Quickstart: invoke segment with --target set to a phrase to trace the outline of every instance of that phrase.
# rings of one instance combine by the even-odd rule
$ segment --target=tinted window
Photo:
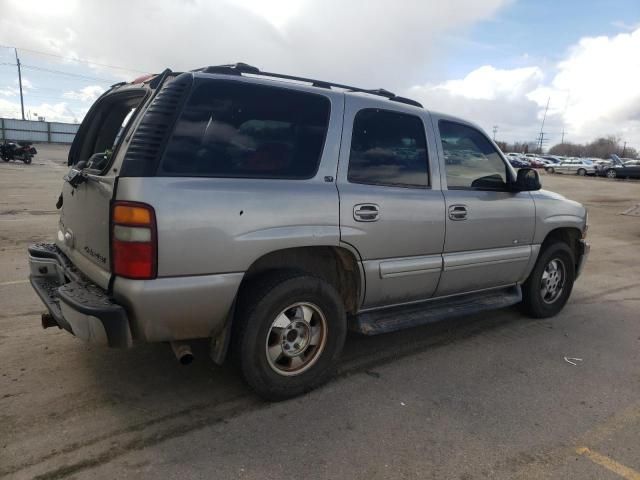
[[[348,181],[355,183],[397,186],[424,187],[428,186],[428,174],[426,142],[423,123],[419,118],[412,115],[374,109],[365,109],[357,113],[354,122],[348,172]]]
[[[497,151],[483,134],[475,129],[458,123],[446,121],[439,121],[439,127],[445,161],[445,166],[448,189],[465,189],[500,190],[505,189],[507,181],[507,168]]]
[[[235,177],[304,179],[312,177],[317,170],[327,130],[330,113],[330,103],[326,97],[301,92],[237,82],[207,81],[195,87],[177,123],[163,159],[161,172],[166,174]]]

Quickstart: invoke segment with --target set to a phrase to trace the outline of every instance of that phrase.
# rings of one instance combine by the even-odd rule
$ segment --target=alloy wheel
[[[327,321],[319,307],[311,303],[305,302],[300,302],[289,306],[282,311],[276,317],[272,323],[267,336],[266,345],[266,354],[269,365],[276,373],[285,376],[291,376],[300,374],[312,367],[319,358],[325,346],[327,337]]]
[[[550,260],[545,267],[542,275],[540,287],[540,294],[543,301],[548,304],[554,303],[561,295],[564,288],[566,277],[566,268],[564,262],[557,257]]]

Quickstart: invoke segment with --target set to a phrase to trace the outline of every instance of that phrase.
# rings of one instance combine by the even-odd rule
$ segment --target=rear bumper
[[[590,252],[590,244],[583,240],[579,240],[578,247],[578,255],[576,269],[576,279],[581,274]]]
[[[84,277],[54,244],[36,244],[29,247],[30,281],[34,289],[47,308],[51,316],[59,327],[86,341],[116,347],[130,347],[132,343],[132,336],[126,311],[123,307],[115,303],[105,291]]]
[[[158,278],[151,280],[132,280],[115,276],[111,289],[108,293],[87,279],[54,244],[37,244],[29,247],[30,279],[32,285],[58,326],[87,341],[104,344],[113,347],[129,347],[134,342],[160,342],[212,337],[224,329],[234,300],[244,273],[228,273],[222,274]],[[51,323],[43,319],[43,325]]]

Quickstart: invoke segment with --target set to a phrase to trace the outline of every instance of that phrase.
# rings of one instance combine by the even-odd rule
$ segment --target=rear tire
[[[609,178],[614,179],[617,177],[617,173],[615,169],[608,169],[606,172],[606,177]]]
[[[581,168],[579,170],[578,168],[577,175],[580,176],[585,176],[586,174],[586,170]]]
[[[554,316],[561,311],[570,296],[575,278],[575,267],[574,254],[567,244],[563,242],[559,242],[547,245],[540,254],[532,272],[522,288],[523,297],[522,306],[524,312],[528,315],[535,318],[546,318]]]
[[[272,401],[282,400],[299,395],[314,389],[326,382],[333,374],[345,341],[347,328],[345,312],[341,297],[332,285],[320,278],[302,272],[282,271],[263,277],[244,286],[239,298],[237,315],[234,322],[233,353],[244,378],[250,387],[264,399]]]

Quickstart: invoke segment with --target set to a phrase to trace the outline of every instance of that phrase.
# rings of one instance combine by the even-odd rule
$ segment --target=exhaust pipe
[[[190,346],[188,343],[180,342],[170,342],[173,351],[178,361],[182,365],[190,365],[193,361],[193,354]]]

